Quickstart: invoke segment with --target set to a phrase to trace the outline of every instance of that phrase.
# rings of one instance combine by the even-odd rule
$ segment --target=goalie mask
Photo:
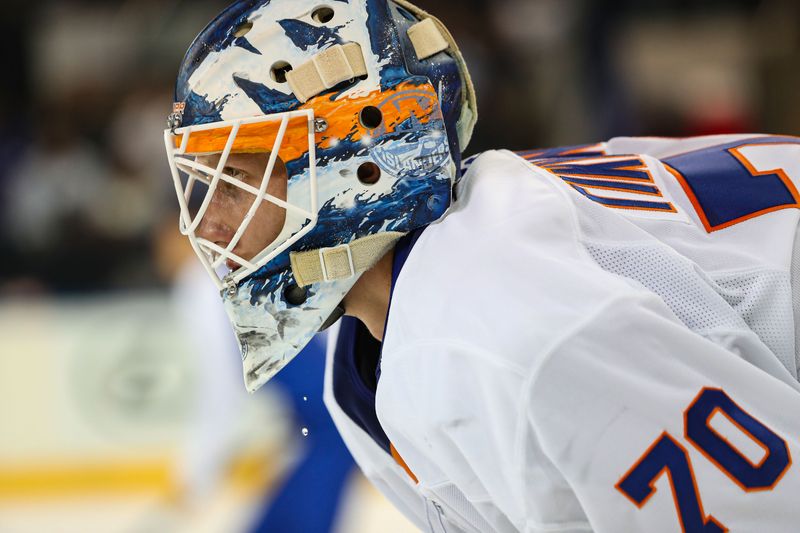
[[[439,219],[449,206],[452,187],[457,178],[461,151],[466,147],[477,115],[471,82],[458,49],[442,23],[403,0],[250,0],[237,2],[220,14],[195,40],[182,63],[176,89],[176,102],[164,137],[181,210],[180,227],[219,288],[241,348],[247,388],[253,392],[287,364],[320,329],[335,321],[342,314],[341,301],[362,274],[391,249],[400,235]]]

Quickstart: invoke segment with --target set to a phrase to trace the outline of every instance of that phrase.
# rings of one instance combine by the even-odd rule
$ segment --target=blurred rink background
[[[182,55],[197,32],[227,3],[223,0],[1,0],[0,45],[4,52],[0,91],[0,519],[0,533],[79,532],[164,532],[393,533],[413,530],[356,472],[320,408],[323,338],[276,382],[252,397],[244,392],[236,347],[213,290],[177,231],[176,203],[163,151],[162,131],[172,103],[171,88]],[[469,61],[478,90],[481,116],[470,153],[497,147],[518,149],[598,141],[618,135],[687,135],[747,130],[800,135],[800,3],[790,0],[695,0],[418,0],[450,26]]]

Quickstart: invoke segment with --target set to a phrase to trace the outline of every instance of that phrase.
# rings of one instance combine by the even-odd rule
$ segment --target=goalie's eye
[[[231,177],[243,182],[248,182],[249,175],[244,171],[240,169],[232,167],[224,167],[223,173]]]

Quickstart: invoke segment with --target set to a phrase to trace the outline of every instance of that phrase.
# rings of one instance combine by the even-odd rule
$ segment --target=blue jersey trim
[[[381,344],[374,340],[366,327],[357,318],[346,316],[341,319],[341,324],[333,359],[333,392],[335,400],[345,414],[364,431],[385,451],[390,454],[390,442],[378,420],[375,407],[375,399],[377,383],[380,378],[380,356]],[[421,228],[411,232],[398,241],[394,250],[390,296],[390,309],[397,279],[413,248],[425,228]],[[375,376],[373,380],[369,373]]]
[[[390,443],[377,418],[375,407],[375,397],[376,389],[373,384],[367,382],[359,372],[359,363],[357,359],[357,352],[362,358],[367,357],[363,350],[356,350],[360,340],[371,334],[357,318],[346,316],[341,319],[341,323],[333,360],[333,392],[337,403],[346,415],[371,437],[385,452],[390,453]],[[376,367],[378,357],[375,353],[374,358]]]

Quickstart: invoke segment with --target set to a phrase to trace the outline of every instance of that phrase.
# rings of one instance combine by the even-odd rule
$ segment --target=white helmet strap
[[[415,24],[409,28],[407,33],[419,60],[424,60],[450,48],[450,44],[442,34],[433,19],[427,18]]]
[[[297,100],[303,103],[344,81],[367,75],[367,68],[361,47],[358,43],[352,42],[344,44],[337,44],[315,55],[308,61],[286,73],[286,79]]]

